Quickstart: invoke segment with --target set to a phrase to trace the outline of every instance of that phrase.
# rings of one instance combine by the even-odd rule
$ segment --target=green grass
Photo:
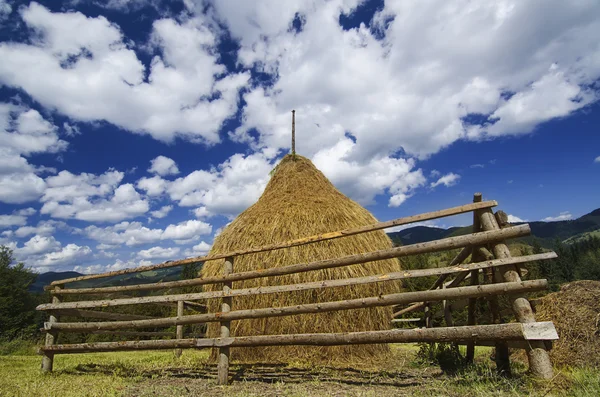
[[[238,377],[230,386],[222,387],[215,383],[216,370],[214,366],[207,366],[208,352],[187,350],[180,359],[175,358],[172,351],[104,353],[55,356],[54,373],[42,374],[40,370],[41,357],[31,353],[31,346],[18,349],[20,355],[7,355],[0,357],[0,396],[163,396],[197,395],[218,396],[364,396],[383,397],[403,395],[422,396],[440,395],[453,396],[568,396],[579,397],[600,395],[600,369],[561,369],[551,382],[538,381],[526,375],[526,366],[516,361],[513,366],[514,377],[506,378],[497,375],[489,358],[490,348],[477,348],[476,364],[451,375],[445,375],[436,367],[416,363],[414,357],[418,349],[416,345],[393,345],[393,359],[379,367],[316,367],[300,363],[291,363],[286,366],[249,366],[233,365],[231,374]]]

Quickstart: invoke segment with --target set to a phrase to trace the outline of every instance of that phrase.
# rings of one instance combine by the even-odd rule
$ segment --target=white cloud
[[[44,191],[46,186],[44,180],[35,174],[53,170],[46,167],[36,167],[30,164],[24,156],[28,156],[34,153],[56,153],[65,149],[68,144],[64,141],[60,140],[56,132],[56,127],[46,120],[35,110],[7,103],[0,103],[0,148],[0,201],[14,204],[18,204],[36,200]]]
[[[161,236],[161,240],[188,240],[198,236],[203,235],[210,234],[213,228],[208,224],[204,222],[197,220],[187,220],[189,221],[182,222],[176,225],[171,224],[167,226]]]
[[[460,175],[451,172],[441,177],[436,181],[431,183],[429,187],[434,188],[442,184],[447,187],[450,187],[458,183],[459,179],[460,179]]]
[[[60,248],[61,244],[51,236],[44,236],[34,235],[31,239],[24,243],[24,247],[18,247],[13,251],[18,259],[23,260],[30,256],[44,254],[49,252],[53,252]]]
[[[124,261],[117,259],[114,264],[104,265],[99,264],[89,265],[78,265],[73,268],[74,271],[79,272],[85,274],[90,274],[107,272],[120,270],[128,268],[151,265],[152,261],[146,260],[133,261],[135,260]]]
[[[172,200],[185,207],[198,206],[204,207],[203,216],[216,215],[234,216],[255,202],[263,191],[269,177],[269,173],[274,166],[274,161],[261,152],[248,155],[235,154],[218,166],[209,170],[196,170],[185,176],[169,181],[156,176],[152,178],[141,178],[137,183],[138,188],[145,191],[150,197],[166,193]]]
[[[210,250],[212,246],[203,241],[201,241],[201,242],[195,245],[191,248],[184,251],[185,258],[186,257],[192,257],[203,256],[207,254]]]
[[[508,222],[511,223],[519,223],[526,222],[526,220],[524,220],[516,216],[508,214]]]
[[[18,215],[12,214],[14,215],[0,215],[0,228],[4,228],[12,226],[21,226],[26,224],[26,217],[22,215]]]
[[[415,165],[414,160],[397,158],[386,156],[377,156],[365,163],[351,160],[351,154],[356,145],[351,139],[347,138],[340,141],[330,149],[322,150],[316,153],[313,159],[316,166],[344,193],[363,205],[372,204],[376,195],[387,192],[391,196],[388,203],[392,207],[396,207],[412,195],[412,191],[426,182],[421,170],[412,171]]]
[[[247,72],[223,76],[226,67],[218,63],[217,38],[202,17],[188,18],[182,25],[171,19],[154,20],[150,44],[162,56],[154,56],[147,70],[140,61],[117,25],[100,16],[92,18],[77,12],[54,13],[34,2],[19,11],[25,24],[37,34],[31,38],[31,44],[6,42],[0,44],[0,81],[7,85],[22,88],[38,102],[75,120],[87,122],[104,120],[130,131],[147,134],[162,141],[171,141],[177,137],[210,144],[220,142],[218,132],[224,120],[235,114],[238,104],[238,90],[248,83],[249,76]]]
[[[0,22],[7,18],[10,13],[11,13],[12,9],[11,5],[6,1],[4,0],[0,0]]]
[[[179,170],[174,160],[170,158],[161,155],[152,160],[151,161],[151,166],[148,170],[149,172],[157,174],[161,176],[171,175],[175,175],[179,173]]]
[[[255,148],[289,148],[289,109],[296,108],[299,133],[297,143],[298,152],[311,157],[321,149],[334,147],[349,131],[357,140],[351,159],[365,164],[374,156],[390,155],[401,149],[409,155],[425,157],[461,139],[478,139],[526,133],[545,121],[568,115],[597,99],[588,87],[600,77],[600,42],[594,39],[600,29],[600,3],[588,1],[569,2],[550,0],[545,5],[548,12],[541,16],[535,1],[472,2],[468,0],[415,2],[386,1],[383,10],[375,15],[373,24],[384,37],[381,41],[365,25],[345,31],[338,24],[340,14],[349,13],[359,4],[359,0],[264,2],[258,5],[236,0],[222,0],[214,4],[217,14],[241,43],[239,59],[242,64],[255,67],[273,77],[274,87],[258,86],[244,94],[243,124],[231,135],[236,140],[249,143]],[[471,126],[465,117],[473,112],[487,119],[486,126]],[[305,21],[300,33],[288,28],[297,14]]]
[[[444,225],[440,225],[438,221],[434,220],[430,221],[426,221],[413,223],[405,225],[395,226],[391,228],[385,229],[385,232],[388,233],[399,232],[403,230],[419,226],[422,226],[436,228],[440,228],[444,229],[447,227]]]
[[[48,236],[53,234],[57,228],[68,229],[68,227],[66,223],[59,221],[49,220],[47,221],[42,221],[37,224],[37,226],[22,226],[15,230],[14,235],[19,238],[25,237],[29,235],[34,234],[42,236]]]
[[[179,254],[180,248],[176,247],[164,248],[156,246],[149,249],[138,251],[137,257],[141,259],[152,259],[159,258],[163,259],[168,258],[174,258]]]
[[[188,240],[197,239],[212,232],[212,228],[210,224],[196,220],[189,220],[176,224],[169,225],[164,229],[151,229],[144,226],[139,222],[122,222],[113,226],[103,228],[93,225],[87,227],[80,232],[88,237],[101,243],[97,248],[100,249],[106,249],[121,245],[133,246],[160,241],[173,240],[176,242],[187,242]]]
[[[599,156],[595,158],[594,162],[596,163],[600,163],[600,156]]]
[[[173,206],[171,205],[167,205],[162,207],[158,210],[152,211],[150,213],[153,217],[158,218],[163,218],[167,216],[169,212],[173,209]]]
[[[564,211],[566,212],[561,212],[558,216],[552,217],[552,216],[541,219],[543,220],[541,221],[548,222],[564,221],[573,219],[573,215],[568,211]]]
[[[474,164],[470,165],[470,168],[485,168],[485,165],[483,164]]]
[[[44,204],[39,213],[50,215],[55,218],[67,219],[71,218],[93,222],[116,222],[145,214],[149,209],[149,204],[147,200],[143,199],[131,184],[118,185],[124,176],[123,172],[110,170],[98,176],[92,174],[84,173],[77,175],[62,170],[58,175],[46,178],[48,186],[42,198]]]

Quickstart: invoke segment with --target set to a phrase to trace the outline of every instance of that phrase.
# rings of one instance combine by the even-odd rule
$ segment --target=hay
[[[550,353],[553,364],[560,366],[600,367],[600,281],[582,280],[563,285],[559,292],[552,293],[538,300],[536,306],[536,320],[541,321],[553,321],[559,335],[560,339],[554,343],[553,348]]]
[[[308,159],[296,155],[295,159],[288,155],[280,162],[260,199],[235,219],[217,238],[210,253],[219,254],[244,248],[261,246],[316,234],[371,224],[377,221],[368,211],[339,192]],[[231,336],[322,332],[343,332],[390,329],[392,309],[387,307],[273,318],[235,321],[231,326]],[[393,243],[382,230],[292,248],[235,257],[234,272],[277,267],[391,248]],[[352,346],[318,347],[303,346],[232,349],[232,359],[247,362],[352,362],[382,358],[390,351],[387,345],[358,345]],[[248,297],[234,297],[232,310],[241,309],[273,307],[375,296],[399,291],[400,285],[394,282],[372,284]],[[400,262],[394,259],[344,267],[232,283],[234,289],[270,285],[277,285],[365,276],[400,270]],[[203,277],[222,275],[223,260],[206,262],[202,270]],[[211,324],[208,328],[208,337],[219,337],[219,324]],[[220,311],[220,301],[211,300],[208,308],[210,312]]]

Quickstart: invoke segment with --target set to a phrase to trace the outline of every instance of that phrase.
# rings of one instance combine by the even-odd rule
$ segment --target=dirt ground
[[[153,378],[152,374],[148,374],[149,379],[127,388],[125,396],[159,396],[166,395],[177,396],[181,395],[198,396],[264,396],[268,397],[285,396],[374,396],[380,397],[406,395],[447,395],[444,391],[441,371],[435,368],[413,369],[400,372],[376,372],[359,370],[351,368],[334,368],[328,367],[311,369],[297,368],[281,365],[233,365],[230,378],[230,385],[223,387],[216,384],[216,367],[208,365],[198,370],[166,373],[162,370],[159,377]]]

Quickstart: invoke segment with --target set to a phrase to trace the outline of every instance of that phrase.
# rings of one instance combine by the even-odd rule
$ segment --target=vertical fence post
[[[43,373],[52,372],[53,368],[53,364],[54,354],[49,352],[44,352],[43,354],[41,368]],[[49,331],[46,333],[45,346],[51,346],[58,342],[58,331]],[[60,295],[52,295],[52,303],[57,304],[61,302]],[[50,314],[48,322],[53,323],[58,322],[58,317]],[[56,286],[54,289],[57,291],[61,289],[61,286]]]
[[[528,358],[530,370],[533,375],[545,379],[551,379],[553,376],[553,368],[547,351],[543,341],[529,341],[529,346],[526,350]],[[518,322],[525,323],[536,322],[535,317],[529,301],[522,295],[511,297],[513,311]],[[483,231],[494,230],[499,230],[500,227],[492,210],[482,212],[480,219]],[[505,282],[520,282],[521,278],[515,266],[506,266],[499,269]],[[493,250],[494,256],[498,259],[510,258],[511,256],[509,249],[504,243],[493,244]]]
[[[228,385],[228,379],[230,351],[229,347],[220,347],[219,350],[218,373],[218,385]],[[225,296],[222,299],[222,303],[221,312],[225,313],[231,311],[232,298],[227,295],[232,287],[232,282],[223,282],[223,291]],[[230,321],[220,321],[221,331],[221,338],[226,338],[230,336]],[[233,272],[233,257],[229,257],[225,259],[224,268],[224,274],[225,276]]]
[[[467,325],[475,325],[475,313],[476,299],[472,298],[468,300]],[[474,359],[475,349],[475,342],[469,341],[466,346],[466,355],[465,359],[468,364],[472,363]],[[472,232],[476,233],[481,231],[481,227],[479,219],[479,215],[478,211],[473,211],[473,228]],[[474,247],[472,251],[471,262],[477,262],[481,260],[479,251]],[[478,281],[478,271],[472,271],[471,274],[470,284],[473,285]],[[482,193],[474,193],[473,203],[482,202]]]
[[[183,317],[184,313],[184,301],[180,299],[177,303],[177,317]],[[179,339],[183,339],[183,325],[177,325],[176,328],[176,338]],[[175,356],[179,358],[182,354],[182,349],[176,349],[175,352]]]

